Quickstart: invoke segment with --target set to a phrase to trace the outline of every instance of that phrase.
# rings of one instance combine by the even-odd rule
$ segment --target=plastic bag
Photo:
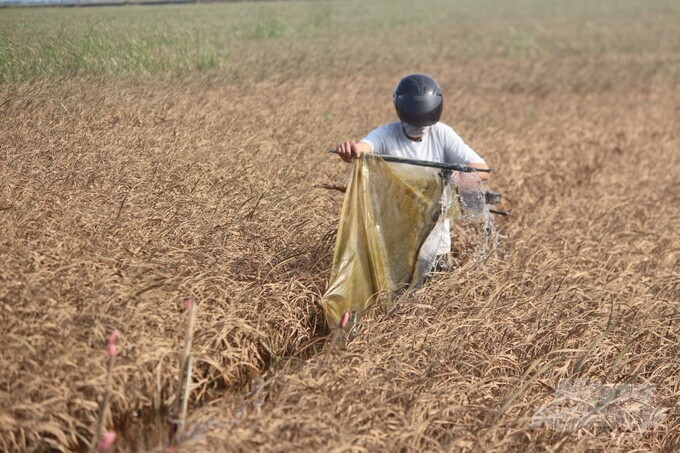
[[[355,161],[352,175],[344,198],[334,256],[333,266],[328,288],[322,299],[322,303],[329,328],[337,327],[344,313],[350,313],[354,319],[369,306],[377,302],[388,302],[397,294],[418,284],[426,273],[432,270],[439,244],[432,241],[438,235],[429,235],[434,228],[443,228],[452,199],[451,186],[444,183],[440,170],[435,168],[389,163],[376,156],[364,156]]]

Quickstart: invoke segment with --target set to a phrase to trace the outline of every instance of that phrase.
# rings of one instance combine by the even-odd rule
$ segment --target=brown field
[[[120,335],[108,427],[118,432],[117,451],[162,450],[167,436],[167,411],[174,399],[184,327],[184,302],[191,297],[198,305],[193,354],[195,365],[189,419],[177,451],[494,451],[675,450],[680,448],[680,213],[680,10],[670,2],[606,2],[557,8],[521,1],[517,10],[491,5],[479,12],[467,2],[460,13],[464,26],[442,29],[437,21],[409,27],[406,20],[360,34],[357,27],[382,14],[378,6],[369,7],[348,34],[274,35],[245,45],[207,68],[177,71],[164,67],[113,74],[96,66],[40,74],[6,63],[0,94],[0,403],[0,451],[83,450],[92,436],[106,376],[105,337],[114,328]],[[316,376],[328,337],[319,303],[329,275],[342,194],[313,187],[329,178],[342,182],[349,168],[324,150],[394,118],[390,95],[399,76],[415,69],[435,75],[445,91],[444,121],[452,125],[495,169],[489,188],[502,192],[511,217],[495,219],[501,238],[496,254],[481,263],[475,256],[479,238],[474,227],[459,227],[454,240],[457,268],[414,293],[392,314],[373,309],[359,323],[357,337],[334,350],[326,367]],[[655,385],[654,406],[665,411],[648,431],[591,425],[564,432],[532,425],[532,415],[552,400],[562,379]],[[321,5],[295,3],[205,6],[228,16],[229,8],[283,8],[292,18]],[[341,3],[329,4],[342,21]],[[443,7],[443,2],[425,2],[427,8]]]

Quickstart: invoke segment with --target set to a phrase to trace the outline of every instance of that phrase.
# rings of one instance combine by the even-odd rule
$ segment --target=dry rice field
[[[175,399],[188,297],[198,305],[193,347],[194,372],[188,420],[175,451],[673,451],[680,448],[680,52],[680,7],[672,1],[466,2],[292,2],[85,9],[0,9],[0,435],[1,451],[84,451],[94,431],[106,375],[105,337],[114,329],[120,332],[107,428],[118,433],[114,451],[166,451],[168,410]],[[488,188],[502,192],[511,217],[494,219],[501,237],[495,254],[479,260],[479,231],[471,224],[455,230],[455,268],[414,293],[391,314],[372,309],[359,323],[356,337],[331,351],[327,364],[320,366],[329,335],[318,304],[329,276],[342,194],[313,186],[346,179],[350,168],[325,150],[395,118],[390,95],[399,77],[414,70],[433,74],[445,92],[444,119],[495,168]],[[578,381],[616,385],[654,386],[655,423],[646,427],[588,423],[577,429],[562,430],[535,423],[537,411],[554,400],[561,383]]]

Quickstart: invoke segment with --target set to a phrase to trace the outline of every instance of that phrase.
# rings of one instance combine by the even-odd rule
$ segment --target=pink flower
[[[114,357],[117,353],[116,341],[118,336],[118,332],[115,330],[113,331],[112,331],[108,338],[107,343],[107,353],[109,357]]]
[[[98,447],[98,451],[101,453],[105,452],[112,446],[116,439],[116,434],[112,431],[107,431],[103,436],[100,441]]]
[[[350,314],[349,316],[349,312],[345,312],[340,323],[340,328],[344,328],[347,324],[349,320]]]
[[[191,311],[193,307],[193,299],[189,298],[186,302],[186,309],[187,311]]]

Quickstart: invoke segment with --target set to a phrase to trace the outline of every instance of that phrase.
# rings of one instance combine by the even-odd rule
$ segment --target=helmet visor
[[[427,94],[405,94],[396,96],[396,101],[399,105],[402,108],[409,113],[415,115],[426,114],[436,109],[442,102],[442,95]]]

